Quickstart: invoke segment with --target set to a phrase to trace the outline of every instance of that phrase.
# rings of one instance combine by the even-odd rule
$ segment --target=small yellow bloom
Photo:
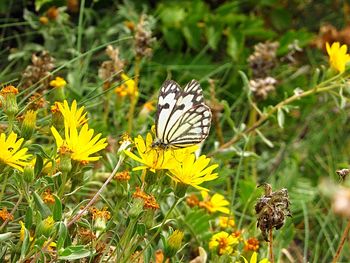
[[[336,42],[332,44],[332,46],[331,47],[327,41],[326,46],[327,52],[329,56],[329,62],[332,68],[336,70],[340,73],[344,72],[345,70],[345,66],[350,60],[350,56],[347,52],[347,47],[344,43],[341,47],[339,42]]]
[[[20,235],[20,240],[23,241],[24,241],[25,236],[25,232],[26,228],[24,223],[22,222],[24,221],[19,221],[20,226],[21,224]],[[31,241],[35,238],[31,236],[29,238],[30,242]]]
[[[50,242],[50,244],[48,244],[48,241],[46,241],[44,242],[42,247],[47,249],[45,250],[48,252],[54,252],[56,250],[57,244],[54,242]]]
[[[55,80],[51,80],[49,84],[51,84],[49,85],[55,88],[58,88],[65,87],[67,83],[64,79],[60,77],[56,77]]]
[[[235,223],[234,219],[226,216],[220,216],[219,219],[219,224],[221,228],[226,228],[231,227],[232,229],[235,225]]]
[[[257,252],[253,252],[251,257],[249,263],[257,263],[257,256],[258,256]],[[260,263],[270,263],[270,262],[267,258],[263,258],[263,259],[258,262]],[[244,263],[248,263],[247,259],[243,257],[242,257],[244,261]]]
[[[200,190],[208,190],[200,186],[199,185],[206,181],[210,181],[216,179],[219,174],[211,172],[219,166],[216,164],[207,167],[210,161],[210,159],[203,155],[196,160],[195,154],[190,154],[180,162],[178,164],[175,168],[171,169],[170,172],[172,174],[168,175],[175,181],[188,185],[190,185]]]
[[[208,210],[211,213],[218,211],[227,214],[229,214],[230,210],[226,207],[230,204],[229,203],[224,197],[225,196],[215,193],[211,198],[209,195],[207,191],[201,191],[201,196],[202,194],[203,201],[200,202],[199,206],[204,208]]]
[[[65,141],[58,132],[55,127],[51,126],[51,131],[56,141],[57,149],[60,149],[62,145],[68,147],[72,153],[71,157],[73,160],[86,163],[86,162],[95,161],[99,160],[101,156],[89,156],[107,147],[106,138],[100,139],[101,133],[94,136],[94,129],[89,129],[86,123],[79,132],[75,126],[70,126],[72,127],[65,126]]]
[[[213,235],[209,243],[209,248],[213,250],[215,249],[219,255],[227,254],[228,255],[232,254],[233,250],[233,246],[239,243],[239,240],[228,233],[224,231],[222,231],[218,233],[214,235]]]
[[[0,136],[0,164],[3,164],[8,165],[21,171],[23,171],[23,167],[30,164],[26,160],[31,156],[30,154],[26,154],[28,149],[24,148],[20,149],[24,139],[22,138],[18,140],[17,141],[17,136],[18,135],[13,132],[11,132],[7,139],[5,133],[1,133]]]
[[[83,125],[87,123],[86,112],[84,114],[84,106],[83,106],[78,109],[76,100],[73,101],[71,107],[69,107],[68,102],[64,99],[63,105],[60,103],[54,104],[58,107],[64,118],[64,125],[70,127],[78,127]]]
[[[121,79],[125,82],[119,86],[115,88],[115,92],[118,96],[123,97],[128,95],[131,96],[137,96],[138,94],[138,89],[135,84],[135,81],[129,77],[124,73],[122,73],[121,75]]]
[[[131,158],[145,165],[140,166],[136,167],[132,170],[137,170],[148,169],[153,172],[157,170],[166,169],[171,169],[177,167],[178,163],[185,159],[188,154],[196,150],[198,147],[190,147],[182,149],[165,149],[152,147],[153,140],[152,135],[148,133],[145,141],[140,135],[134,140],[139,156],[129,151],[125,151],[125,154]]]

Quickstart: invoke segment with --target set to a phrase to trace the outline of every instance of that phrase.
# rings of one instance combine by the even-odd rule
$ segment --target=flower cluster
[[[101,156],[90,156],[95,153],[107,147],[106,138],[100,139],[102,135],[100,134],[94,135],[94,130],[89,128],[87,122],[86,113],[83,113],[84,107],[77,109],[77,104],[74,100],[70,108],[67,101],[64,101],[63,105],[60,103],[58,103],[58,107],[64,119],[64,134],[63,138],[54,126],[51,127],[51,131],[56,141],[57,150],[63,147],[70,149],[71,155],[71,159],[79,162],[83,164],[93,161],[99,160]]]
[[[218,174],[212,171],[218,167],[217,164],[208,166],[210,161],[210,159],[203,155],[196,159],[194,152],[197,148],[197,146],[192,146],[185,148],[174,149],[168,148],[154,147],[152,135],[148,133],[145,141],[140,135],[134,139],[136,148],[139,156],[129,151],[125,152],[128,156],[144,165],[136,167],[133,170],[139,170],[146,169],[154,173],[159,170],[167,170],[167,175],[176,183],[194,187],[200,190],[209,190],[199,185],[205,182],[213,180],[217,178]]]

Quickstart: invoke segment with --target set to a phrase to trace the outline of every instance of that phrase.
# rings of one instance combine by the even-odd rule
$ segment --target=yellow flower
[[[169,170],[171,174],[169,175],[174,181],[182,183],[188,185],[190,185],[200,190],[208,190],[200,186],[199,185],[206,181],[210,181],[216,179],[219,174],[211,172],[219,166],[216,164],[207,167],[210,161],[210,159],[203,155],[196,160],[195,154],[190,154],[180,162],[178,164],[175,168]]]
[[[350,61],[350,56],[347,52],[347,46],[345,45],[340,46],[340,43],[338,42],[333,43],[331,47],[327,41],[326,46],[327,52],[329,56],[329,62],[332,68],[336,70],[341,73],[345,71],[345,67],[346,63]]]
[[[239,240],[225,231],[222,231],[218,233],[214,235],[213,235],[209,243],[209,248],[213,250],[214,249],[216,249],[218,254],[221,255],[225,254],[230,255],[233,251],[233,246],[239,243]]]
[[[226,216],[220,216],[219,219],[219,224],[221,228],[225,228],[232,227],[232,229],[235,225],[235,223],[234,219]]]
[[[70,127],[78,127],[85,124],[87,122],[87,118],[86,117],[87,113],[85,112],[84,114],[84,106],[83,106],[78,109],[77,108],[77,103],[75,99],[72,103],[71,108],[69,107],[68,103],[65,99],[63,103],[64,104],[58,102],[57,104],[55,103],[58,107],[64,118],[64,125]]]
[[[66,86],[67,82],[62,78],[60,77],[56,77],[55,80],[51,80],[49,84],[51,84],[49,85],[55,88],[60,88]]]
[[[121,78],[124,82],[119,86],[115,88],[115,92],[118,96],[123,97],[127,95],[132,96],[137,96],[138,94],[138,89],[135,84],[135,81],[129,77],[124,73],[122,73],[121,76]]]
[[[215,193],[211,198],[209,195],[207,191],[201,191],[201,194],[203,199],[204,200],[199,203],[199,206],[204,208],[206,209],[211,213],[218,211],[227,214],[229,214],[230,210],[226,206],[230,205],[229,204],[229,203],[222,195]]]
[[[11,132],[7,139],[5,133],[1,133],[0,136],[0,164],[3,164],[8,165],[21,171],[23,171],[23,167],[30,164],[26,160],[31,156],[30,154],[26,154],[28,149],[24,148],[20,149],[24,139],[22,138],[16,141],[18,135],[13,132]]]
[[[157,170],[164,169],[170,169],[175,168],[178,164],[180,162],[188,156],[188,154],[196,150],[198,147],[190,147],[182,149],[165,149],[152,147],[153,140],[152,135],[148,133],[145,141],[140,135],[134,139],[135,145],[137,149],[139,156],[129,151],[125,151],[125,154],[131,158],[145,165],[140,166],[136,167],[132,170],[137,170],[148,169],[153,172]]]
[[[23,241],[24,241],[25,236],[25,232],[26,228],[24,223],[22,222],[24,221],[19,221],[20,226],[21,224],[20,235],[20,240]],[[32,241],[34,238],[35,237],[29,236],[29,240]]]
[[[251,257],[249,263],[257,263],[257,256],[258,256],[257,252],[253,252]],[[258,262],[260,263],[270,263],[270,262],[267,258],[263,258],[263,259]],[[242,257],[244,261],[244,263],[248,263],[247,259],[243,257]]]
[[[94,129],[89,129],[86,123],[79,132],[75,126],[65,126],[65,141],[58,132],[55,127],[51,126],[51,131],[56,141],[57,148],[60,149],[63,145],[69,148],[72,152],[71,158],[74,160],[85,163],[91,161],[97,161],[102,156],[89,156],[103,149],[107,146],[106,138],[100,139],[101,134],[94,135]]]

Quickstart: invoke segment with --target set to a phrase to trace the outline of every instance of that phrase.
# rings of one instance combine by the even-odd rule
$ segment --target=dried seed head
[[[342,181],[344,181],[350,173],[350,169],[339,169],[341,170],[337,170],[336,172]]]
[[[254,79],[249,81],[249,87],[252,92],[257,100],[264,100],[268,97],[269,93],[273,92],[275,89],[275,85],[277,82],[277,80],[271,77],[265,77],[267,78],[262,78]]]
[[[151,57],[152,53],[152,49],[151,46],[152,44],[155,40],[155,38],[152,38],[152,34],[151,29],[149,18],[147,15],[143,14],[141,17],[139,22],[136,27],[135,34],[135,50],[136,56],[141,57]]]
[[[291,216],[289,205],[290,205],[287,189],[284,188],[275,192],[273,192],[270,184],[264,184],[265,188],[265,195],[258,199],[256,204],[255,209],[257,216],[257,227],[259,227],[265,240],[268,241],[268,232],[273,228],[277,229],[281,228],[284,224],[286,216]]]
[[[25,89],[39,82],[44,86],[41,90],[48,88],[50,80],[50,71],[54,70],[55,65],[54,64],[54,60],[47,51],[43,51],[38,54],[32,54],[32,65],[27,66],[23,73],[22,74],[23,82],[23,86]]]
[[[253,72],[253,77],[256,78],[262,78],[268,76],[270,70],[275,67],[276,63],[276,53],[278,46],[279,48],[279,43],[277,42],[267,42],[263,43],[258,43],[258,44],[254,46],[254,53],[252,54],[248,57],[248,61],[249,65]]]
[[[114,81],[118,81],[121,80],[119,76],[118,72],[122,71],[125,65],[125,61],[120,59],[119,54],[119,49],[117,48],[113,48],[113,46],[109,45],[108,45],[106,49],[106,54],[109,56],[110,60],[104,61],[101,65],[98,70],[98,76],[108,84],[109,84]],[[109,85],[106,85],[106,88],[109,88]]]

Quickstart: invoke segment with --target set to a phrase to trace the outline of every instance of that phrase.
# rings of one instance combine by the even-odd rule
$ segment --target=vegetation
[[[275,0],[245,1],[129,1],[43,0],[27,1],[14,0],[1,2],[0,122],[0,260],[7,262],[221,262],[350,262],[348,235],[350,228],[349,136],[347,127],[350,92],[348,63],[350,59],[347,48],[350,43],[348,21],[350,6],[346,1],[279,1]],[[158,146],[155,127],[158,96],[164,80],[175,80],[182,88],[193,79],[201,84],[205,100],[212,113],[210,134],[201,144],[180,148]]]

